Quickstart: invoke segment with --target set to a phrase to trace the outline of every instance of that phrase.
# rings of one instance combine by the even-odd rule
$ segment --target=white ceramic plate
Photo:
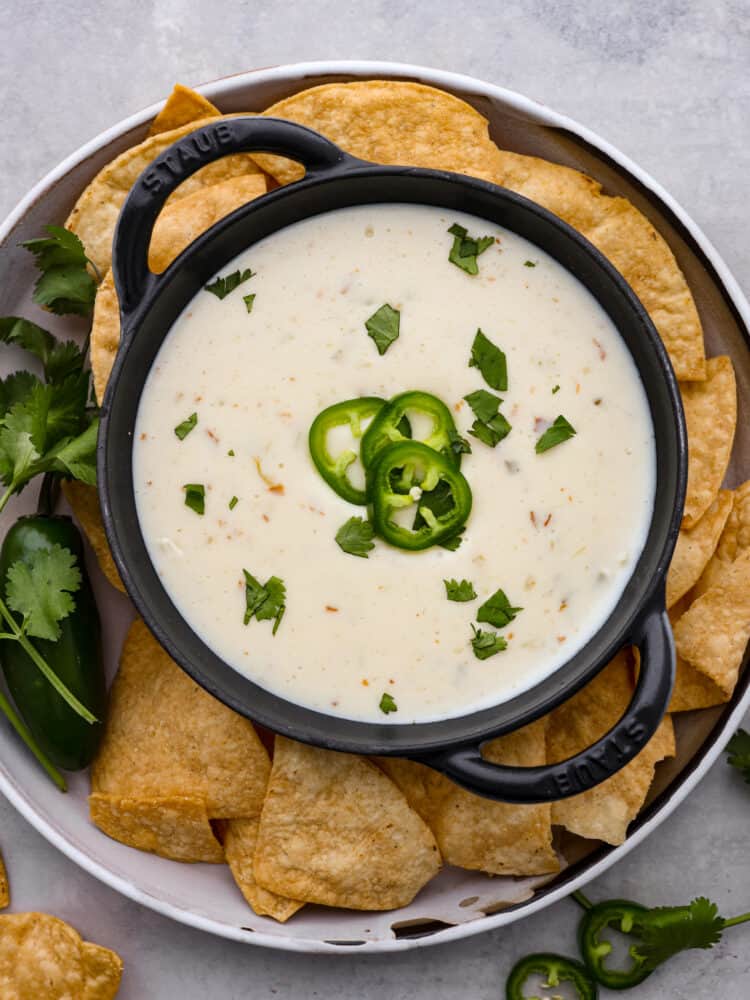
[[[678,756],[660,768],[647,806],[632,825],[627,842],[616,848],[573,842],[566,844],[569,861],[576,852],[580,858],[554,879],[495,878],[447,868],[406,909],[378,915],[308,906],[285,926],[254,915],[241,898],[226,866],[184,865],[139,852],[106,838],[87,819],[88,775],[73,775],[69,793],[61,796],[5,723],[0,719],[0,789],[37,830],[80,866],[127,896],[177,920],[228,938],[288,950],[339,953],[352,947],[365,952],[405,950],[460,938],[512,922],[544,907],[594,878],[648,836],[692,789],[714,761],[750,705],[747,670],[730,704],[721,708],[677,716]],[[249,72],[203,86],[202,91],[224,112],[259,110],[294,91],[325,82],[375,77],[409,79],[444,88],[471,102],[489,119],[493,136],[501,147],[545,157],[583,170],[600,180],[609,192],[625,195],[646,213],[671,245],[693,289],[705,329],[709,353],[729,353],[734,359],[740,392],[739,450],[748,453],[750,391],[749,306],[731,274],[696,224],[653,179],[601,138],[574,122],[522,96],[471,78],[413,66],[386,63],[318,62]],[[110,128],[61,163],[28,194],[0,227],[0,314],[35,315],[30,296],[34,275],[29,255],[17,246],[19,241],[39,235],[45,223],[61,223],[84,185],[108,160],[143,137],[156,105]],[[132,615],[129,602],[107,584],[92,559],[90,566],[103,619],[109,676],[114,675],[120,645]],[[6,513],[7,522],[33,505],[35,491],[29,490]],[[3,352],[4,372],[29,361],[8,349]],[[731,467],[730,486],[750,477],[750,468]]]

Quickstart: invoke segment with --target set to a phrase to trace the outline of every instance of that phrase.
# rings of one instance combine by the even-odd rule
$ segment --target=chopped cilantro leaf
[[[185,493],[184,504],[197,514],[202,516],[205,512],[205,489],[203,484],[187,484],[183,486]]]
[[[371,317],[364,322],[368,334],[374,342],[380,355],[384,355],[392,343],[399,337],[400,329],[400,311],[392,308],[387,302],[379,308]]]
[[[540,437],[535,446],[536,453],[540,454],[556,446],[573,437],[576,433],[576,431],[563,415],[559,415],[554,422]]]
[[[467,602],[476,599],[477,595],[471,582],[463,578],[460,582],[453,579],[443,581],[445,586],[447,599],[456,602]]]
[[[498,589],[489,599],[479,607],[476,617],[477,621],[487,623],[497,628],[501,628],[507,626],[523,608],[511,606],[510,602],[502,589]]]
[[[193,412],[190,416],[183,421],[174,428],[174,433],[180,440],[184,440],[187,435],[195,428],[198,422],[197,412]]]
[[[247,313],[251,313],[253,309],[254,301],[257,293],[254,293],[243,296],[243,301],[246,307]]]
[[[536,262],[529,260],[524,261],[524,266],[529,268],[533,268],[537,266]]]
[[[507,364],[506,357],[503,351],[494,344],[478,329],[472,345],[469,367],[478,367],[485,380],[490,387],[498,391],[506,391],[508,387]]]
[[[60,638],[59,622],[70,614],[75,608],[75,602],[72,595],[80,588],[81,574],[75,555],[68,549],[54,544],[50,549],[37,550],[30,558],[16,561],[7,571],[7,602],[10,608],[22,615],[24,632],[29,636],[54,641]]]
[[[507,643],[504,637],[493,632],[476,629],[472,624],[473,635],[471,643],[476,658],[484,660],[506,649]]]
[[[228,506],[229,510],[233,510],[237,504],[239,499],[235,494],[230,500],[228,504]]]
[[[368,553],[375,547],[373,543],[374,531],[372,524],[360,517],[352,517],[341,526],[335,536],[335,541],[344,552],[368,559]]]
[[[730,765],[740,771],[746,783],[750,784],[750,733],[740,728],[732,737],[725,748],[728,755],[728,761]]]
[[[380,710],[386,715],[393,712],[397,712],[397,706],[395,701],[389,693],[385,692],[382,695],[379,705]]]
[[[438,544],[443,548],[449,551],[455,551],[460,547],[465,528],[462,528],[453,535],[439,543]]]
[[[263,585],[248,571],[243,569],[245,580],[245,587],[246,607],[243,620],[244,625],[248,625],[253,616],[259,621],[274,620],[272,635],[276,634],[286,609],[286,587],[280,578],[273,576]]]
[[[486,249],[494,243],[494,237],[488,236],[477,238],[470,237],[465,227],[458,224],[454,224],[447,230],[454,238],[449,255],[449,261],[471,276],[478,274],[477,257],[483,253]]]
[[[552,389],[552,394],[556,394],[560,389],[560,385],[558,384],[556,384]]]
[[[449,448],[444,450],[449,451],[452,455],[471,454],[472,449],[470,443],[456,431],[451,428],[448,433],[450,441]]]
[[[486,422],[492,419],[497,413],[502,401],[499,397],[485,390],[481,389],[468,394],[464,398],[469,404],[476,417],[482,422]]]
[[[59,315],[70,314],[88,316],[92,312],[96,291],[96,283],[88,269],[89,262],[82,243],[76,235],[63,227],[47,225],[46,230],[49,236],[25,241],[22,245],[34,255],[37,267],[42,272],[36,283],[33,298],[36,303]]]
[[[211,283],[204,286],[205,290],[213,294],[218,298],[222,300],[240,285],[254,276],[255,272],[248,268],[242,271],[238,270],[225,276],[219,276]]]
[[[493,448],[510,433],[512,426],[501,413],[498,413],[488,421],[475,420],[469,431],[470,434],[476,437],[485,444]]]
[[[231,457],[235,457],[235,453],[234,449],[229,449],[227,453],[228,456]]]

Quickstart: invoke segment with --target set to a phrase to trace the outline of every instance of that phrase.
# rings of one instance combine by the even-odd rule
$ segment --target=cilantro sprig
[[[33,295],[34,302],[56,314],[89,316],[93,309],[97,285],[88,268],[96,269],[86,254],[83,244],[75,234],[63,227],[50,225],[45,228],[48,236],[25,241],[22,245],[34,255],[36,264],[41,273],[36,283]]]
[[[478,629],[472,624],[473,635],[471,642],[475,657],[480,660],[485,660],[507,649],[507,642],[504,637],[496,633],[486,630]]]

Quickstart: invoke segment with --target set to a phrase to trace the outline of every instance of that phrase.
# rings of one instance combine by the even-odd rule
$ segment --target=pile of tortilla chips
[[[122,961],[114,951],[83,940],[71,926],[58,918],[42,913],[19,913],[0,917],[0,996],[14,1000],[113,1000],[118,991],[122,975]]]
[[[564,863],[553,839],[553,826],[584,838],[619,844],[645,801],[658,761],[675,753],[674,729],[669,714],[635,760],[600,786],[563,802],[526,806],[492,802],[469,794],[438,774],[412,762],[341,755],[276,738],[271,759],[252,726],[205,693],[174,665],[139,621],[125,642],[104,742],[92,770],[91,816],[104,832],[126,844],[180,861],[227,862],[242,894],[257,913],[285,921],[306,903],[374,910],[405,906],[444,863],[497,875],[553,875]],[[537,201],[578,229],[614,263],[643,302],[665,344],[681,386],[689,436],[689,483],[683,523],[666,586],[678,655],[678,676],[670,710],[676,712],[722,704],[732,696],[750,633],[750,482],[734,490],[722,488],[733,445],[738,410],[734,372],[729,357],[705,358],[702,327],[688,285],[666,241],[629,201],[605,194],[595,180],[567,167],[500,149],[490,138],[487,121],[472,107],[452,95],[418,84],[390,80],[323,85],[291,96],[262,112],[311,126],[356,156],[380,162],[450,169],[496,182]],[[138,173],[171,143],[220,113],[204,98],[178,85],[143,141],[107,165],[84,190],[66,225],[79,235],[104,277],[97,296],[91,345],[96,392],[101,401],[119,342],[118,303],[109,268],[112,236],[118,212]],[[150,249],[150,267],[161,272],[199,234],[244,202],[301,176],[302,167],[276,156],[231,156],[198,172],[172,196],[157,224]],[[632,696],[637,668],[633,652],[626,649],[589,685],[545,719],[486,745],[485,757],[499,763],[530,766],[566,759],[596,740],[617,721]],[[102,529],[95,490],[72,483],[65,492],[111,582],[121,587]]]

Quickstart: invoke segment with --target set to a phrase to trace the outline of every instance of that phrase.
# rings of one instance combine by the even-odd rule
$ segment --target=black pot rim
[[[98,467],[104,525],[119,573],[140,614],[161,644],[195,680],[229,706],[275,732],[333,750],[376,755],[396,754],[415,758],[477,744],[515,729],[545,714],[580,689],[628,642],[637,641],[645,617],[664,612],[664,579],[680,527],[687,477],[687,439],[678,385],[666,351],[643,305],[607,259],[585,238],[547,210],[509,190],[470,177],[421,168],[380,166],[361,162],[339,152],[338,163],[311,170],[303,180],[274,191],[240,208],[196,240],[161,276],[147,275],[138,298],[118,271],[128,255],[115,253],[113,263],[122,309],[122,347],[117,356],[103,404],[98,449]],[[435,722],[404,724],[358,722],[307,709],[266,691],[224,663],[240,682],[231,691],[201,640],[194,633],[189,656],[174,640],[174,619],[180,617],[165,592],[156,607],[142,586],[148,570],[141,551],[133,555],[132,517],[123,525],[123,499],[115,495],[117,458],[113,424],[127,397],[140,397],[145,374],[138,384],[127,367],[137,333],[168,294],[190,298],[201,287],[195,275],[215,273],[240,250],[218,257],[214,249],[241,226],[261,233],[246,245],[266,236],[260,221],[274,214],[302,219],[321,211],[304,212],[304,204],[313,197],[332,197],[346,205],[367,203],[348,199],[352,186],[398,185],[400,191],[414,190],[414,198],[372,198],[372,202],[408,201],[437,204],[415,196],[437,186],[455,192],[456,200],[486,199],[536,220],[570,249],[571,257],[586,261],[619,299],[650,358],[650,377],[657,378],[670,407],[674,465],[670,497],[660,499],[671,513],[663,517],[656,551],[653,543],[655,512],[647,542],[628,587],[635,583],[646,554],[651,567],[647,579],[638,579],[639,600],[625,615],[618,606],[588,643],[564,665],[529,690],[494,707]],[[123,237],[124,208],[115,243]],[[642,379],[645,370],[634,357]]]

